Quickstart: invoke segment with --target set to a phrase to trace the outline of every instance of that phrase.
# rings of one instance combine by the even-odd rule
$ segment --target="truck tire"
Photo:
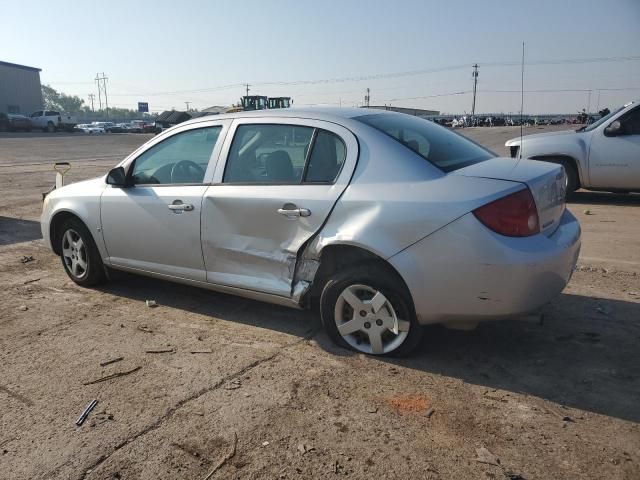
[[[531,157],[535,160],[544,161],[557,164],[562,165],[565,171],[567,179],[566,180],[566,198],[570,198],[577,189],[580,188],[580,182],[578,172],[575,165],[572,160],[565,157]]]
[[[52,133],[56,131],[56,128],[53,122],[48,122],[47,125],[46,131],[50,133]]]
[[[574,165],[564,159],[561,163],[565,170],[567,178],[566,189],[566,193],[567,197],[571,196],[578,188],[579,184],[578,178],[578,174]]]

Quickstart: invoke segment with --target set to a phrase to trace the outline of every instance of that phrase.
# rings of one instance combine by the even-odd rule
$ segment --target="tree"
[[[61,111],[71,114],[76,114],[81,112],[84,101],[77,96],[73,96],[62,93],[47,85],[42,85],[42,92],[45,108],[45,109]]]

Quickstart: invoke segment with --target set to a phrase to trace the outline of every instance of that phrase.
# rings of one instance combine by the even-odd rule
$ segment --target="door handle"
[[[309,209],[303,208],[285,209],[281,208],[276,211],[280,214],[289,217],[308,217],[311,215],[311,211]]]
[[[168,205],[169,209],[175,212],[190,211],[194,210],[194,206],[191,204],[175,203]]]

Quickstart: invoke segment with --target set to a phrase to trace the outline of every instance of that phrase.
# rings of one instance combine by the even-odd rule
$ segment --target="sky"
[[[389,105],[430,109],[448,113],[470,113],[472,101],[472,64],[479,64],[476,113],[507,113],[520,111],[522,42],[525,42],[524,113],[572,113],[584,108],[611,108],[640,97],[640,0],[534,0],[526,1],[334,0],[186,0],[30,1],[0,0],[3,38],[0,48],[0,60],[42,68],[41,81],[64,93],[78,95],[87,102],[90,92],[97,96],[96,73],[106,73],[109,105],[136,109],[137,102],[148,102],[152,112],[168,109],[202,108],[235,103],[246,92],[243,84],[250,83],[250,94],[293,97],[295,106],[316,105],[362,106],[366,89],[370,88],[371,105]]]

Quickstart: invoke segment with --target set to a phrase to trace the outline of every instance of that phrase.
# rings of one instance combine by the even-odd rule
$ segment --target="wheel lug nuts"
[[[378,326],[382,326],[383,322],[381,319],[377,319],[376,322],[376,323]]]
[[[368,329],[371,327],[371,323],[369,322],[365,322],[364,325],[365,328]]]
[[[361,314],[359,315],[363,317],[367,315],[366,311],[362,310],[358,313]]]

